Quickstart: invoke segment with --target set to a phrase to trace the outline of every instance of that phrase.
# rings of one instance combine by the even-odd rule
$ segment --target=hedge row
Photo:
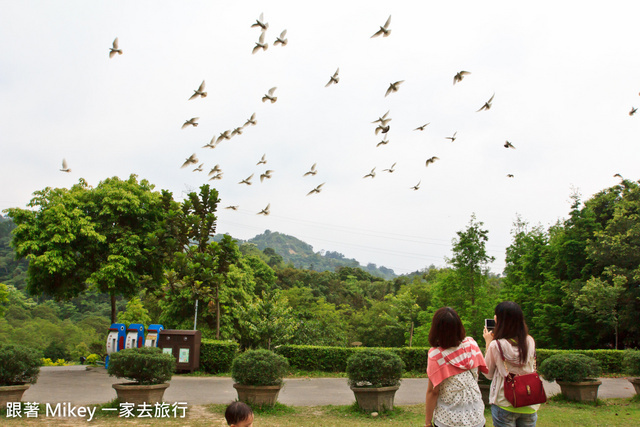
[[[238,343],[231,341],[221,341],[209,339],[202,339],[200,347],[200,369],[213,374],[230,371],[232,362],[238,352],[239,347]]]
[[[275,349],[276,352],[288,358],[291,368],[302,370],[330,372],[344,372],[346,369],[346,360],[353,354],[364,349],[363,347],[327,347],[304,345],[283,345]],[[429,348],[422,347],[405,348],[383,348],[397,354],[405,362],[405,370],[410,371],[426,371],[427,363],[427,356]]]
[[[330,372],[345,372],[347,358],[355,353],[364,349],[363,347],[336,347],[301,345],[282,345],[275,349],[275,352],[284,356],[288,359],[291,368],[300,370]],[[219,341],[208,339],[202,339],[200,359],[201,369],[209,373],[229,372],[233,360],[238,353],[239,347],[237,343],[230,341]],[[545,359],[555,354],[570,353],[582,354],[594,358],[599,361],[604,373],[621,373],[624,350],[561,350],[537,349],[537,363],[538,367]],[[397,354],[404,362],[406,371],[426,372],[429,347],[383,348]]]

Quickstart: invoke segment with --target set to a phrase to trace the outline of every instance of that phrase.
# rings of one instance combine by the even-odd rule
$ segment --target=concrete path
[[[23,402],[53,403],[70,403],[74,405],[105,403],[116,398],[116,394],[111,384],[125,381],[108,376],[104,367],[87,370],[85,366],[70,366],[68,367],[43,367],[37,382],[24,393]],[[356,401],[344,378],[318,378],[316,379],[287,379],[278,399],[281,403],[296,406],[346,405]],[[175,376],[170,382],[170,387],[166,390],[164,398],[165,402],[185,402],[190,405],[200,405],[213,403],[228,404],[237,398],[232,379],[227,377],[195,377]],[[427,379],[404,379],[395,397],[395,404],[400,405],[424,404]],[[635,394],[633,387],[625,378],[601,378],[603,383],[599,389],[599,398],[630,397]],[[555,383],[544,383],[548,396],[559,393],[559,386]]]

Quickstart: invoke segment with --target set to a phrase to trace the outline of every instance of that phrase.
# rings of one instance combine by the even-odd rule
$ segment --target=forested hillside
[[[1,276],[0,295],[0,340],[23,343],[46,355],[60,354],[73,358],[84,352],[103,349],[113,300],[118,321],[164,324],[167,328],[192,329],[196,299],[199,304],[197,324],[204,336],[238,341],[243,348],[268,347],[281,344],[347,345],[356,340],[366,346],[426,346],[432,315],[441,306],[451,306],[459,312],[468,334],[480,340],[484,317],[492,317],[495,304],[508,298],[521,304],[532,334],[541,348],[628,348],[640,345],[640,184],[628,180],[600,192],[583,203],[577,195],[567,218],[547,227],[530,225],[521,217],[514,222],[512,243],[507,249],[504,277],[489,274],[488,266],[492,259],[485,250],[490,234],[475,214],[457,233],[452,243],[452,256],[445,268],[428,268],[408,276],[383,279],[353,265],[322,271],[294,267],[278,250],[313,255],[311,247],[298,240],[268,231],[255,242],[236,242],[228,236],[219,241],[212,241],[218,193],[206,186],[183,202],[174,202],[170,193],[157,193],[146,187],[141,190],[156,214],[153,232],[147,234],[149,248],[162,266],[157,284],[142,275],[135,293],[110,295],[93,284],[90,274],[91,264],[56,270],[68,281],[52,282],[48,289],[32,277],[47,279],[50,253],[37,252],[48,244],[57,253],[69,250],[72,255],[88,234],[76,233],[73,220],[60,223],[68,229],[48,227],[48,242],[41,241],[40,222],[31,220],[42,213],[42,220],[57,221],[48,209],[66,215],[72,212],[96,236],[92,250],[100,250],[102,217],[86,209],[70,209],[84,199],[95,205],[104,192],[133,183],[112,180],[95,188],[58,189],[43,195],[39,211],[7,210],[13,221],[3,217],[0,223]],[[111,217],[105,218],[108,233],[118,232]],[[14,260],[16,249],[34,261]],[[119,271],[126,271],[126,259],[117,258]],[[11,245],[9,231],[16,227]],[[107,268],[112,260],[102,256]],[[142,238],[129,239],[137,245]],[[66,203],[67,209],[55,208]],[[135,231],[128,227],[126,236]],[[98,203],[114,203],[115,199]]]

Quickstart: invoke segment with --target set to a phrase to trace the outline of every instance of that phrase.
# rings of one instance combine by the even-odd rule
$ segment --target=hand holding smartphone
[[[495,328],[495,320],[493,319],[485,319],[485,327],[487,330],[488,331],[492,332]]]

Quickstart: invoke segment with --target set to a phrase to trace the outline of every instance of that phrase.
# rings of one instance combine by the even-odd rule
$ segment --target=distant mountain
[[[396,277],[395,272],[391,269],[370,263],[366,266],[361,266],[357,260],[345,258],[343,254],[336,252],[328,251],[324,253],[314,252],[312,246],[302,241],[295,237],[277,232],[273,232],[266,230],[263,234],[259,234],[245,242],[254,244],[261,250],[268,248],[273,249],[277,254],[281,256],[286,264],[292,263],[295,268],[312,270],[320,272],[325,271],[334,271],[340,267],[355,267],[360,268],[375,276],[383,278],[388,280]],[[215,240],[219,240],[217,235]]]

